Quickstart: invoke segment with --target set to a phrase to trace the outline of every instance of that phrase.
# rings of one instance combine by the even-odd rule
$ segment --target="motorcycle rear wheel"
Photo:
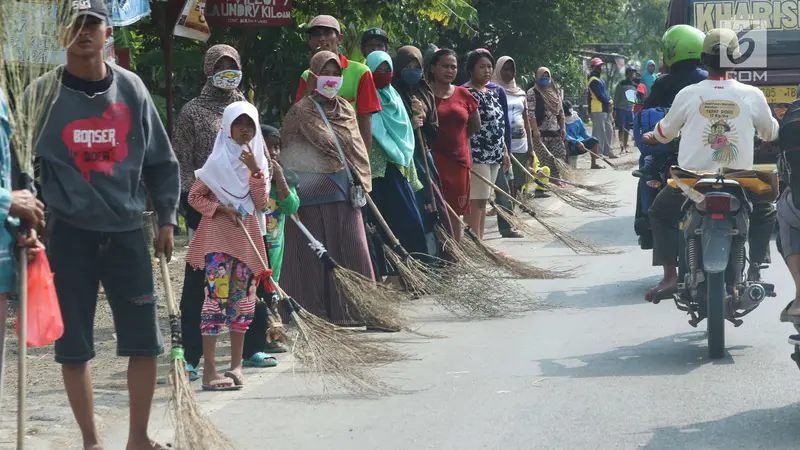
[[[725,300],[726,296],[725,283],[725,273],[707,274],[706,282],[707,292],[706,298],[707,302],[707,320],[708,340],[709,358],[714,359],[719,359],[725,357]]]

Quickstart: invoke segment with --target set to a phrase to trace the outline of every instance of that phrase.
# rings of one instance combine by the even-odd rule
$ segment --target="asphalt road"
[[[739,327],[727,326],[728,358],[711,362],[707,357],[704,328],[690,328],[686,316],[667,301],[655,306],[643,301],[643,292],[658,279],[659,271],[650,266],[650,252],[639,251],[632,228],[634,180],[628,173],[608,170],[593,173],[593,181],[618,181],[619,199],[625,203],[613,217],[578,212],[566,207],[558,208],[558,221],[604,245],[623,250],[619,255],[575,256],[560,244],[520,240],[498,240],[493,219],[491,243],[519,258],[543,264],[582,266],[578,279],[522,282],[554,308],[514,318],[473,322],[457,321],[423,302],[410,311],[426,331],[447,335],[446,339],[423,340],[404,336],[387,336],[418,358],[377,370],[383,379],[409,392],[373,400],[352,398],[335,391],[320,399],[319,383],[310,382],[286,359],[278,369],[248,370],[247,387],[238,393],[197,394],[239,449],[287,448],[292,449],[404,450],[411,449],[650,449],[800,449],[800,373],[789,357],[792,348],[785,342],[792,328],[778,322],[778,315],[793,291],[793,283],[780,259],[765,274],[766,279],[777,284],[778,299],[769,299]],[[154,414],[154,429],[163,441],[171,438],[162,408]],[[124,448],[125,426],[108,432],[109,448]],[[557,208],[557,202],[549,198],[544,204]]]

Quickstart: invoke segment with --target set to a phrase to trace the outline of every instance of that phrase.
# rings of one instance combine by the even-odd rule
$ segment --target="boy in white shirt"
[[[766,141],[774,141],[778,135],[778,123],[774,118],[765,97],[758,88],[744,84],[726,76],[726,68],[721,66],[721,59],[727,55],[732,61],[739,57],[739,47],[737,34],[729,29],[713,29],[705,36],[701,58],[709,73],[708,79],[687,87],[678,93],[669,112],[657,125],[654,131],[643,135],[643,141],[648,144],[667,143],[681,135],[677,162],[682,169],[697,171],[716,171],[722,168],[749,170],[753,168],[755,131]],[[657,196],[649,211],[654,240],[653,266],[664,266],[664,278],[659,285],[647,292],[645,297],[648,301],[670,298],[677,286],[677,227],[682,215],[681,208],[685,199],[681,190],[667,186]],[[749,236],[751,266],[748,272],[748,279],[757,280],[760,276],[758,268],[768,257],[769,241],[775,220],[775,209],[772,203],[752,198],[753,210],[750,216],[751,226]]]

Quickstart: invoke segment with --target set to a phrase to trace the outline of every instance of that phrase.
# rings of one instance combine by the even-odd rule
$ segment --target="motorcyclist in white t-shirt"
[[[657,125],[654,131],[644,134],[643,141],[649,145],[667,143],[681,135],[677,162],[681,168],[694,171],[716,171],[722,168],[748,170],[753,168],[754,142],[756,131],[764,141],[774,141],[778,135],[778,123],[774,118],[764,95],[758,88],[744,84],[726,76],[723,57],[735,62],[739,55],[738,36],[731,29],[713,29],[707,34],[704,40],[701,58],[709,73],[708,79],[687,87],[678,93],[669,112]],[[670,298],[677,288],[678,224],[682,215],[682,206],[685,199],[681,190],[667,186],[658,194],[650,208],[649,213],[654,238],[653,265],[664,267],[664,277],[658,285],[647,292],[645,297],[648,301]],[[760,279],[759,265],[767,261],[771,234],[775,221],[774,203],[752,197],[753,210],[750,216],[750,230],[749,235],[750,257],[749,280],[756,281]]]

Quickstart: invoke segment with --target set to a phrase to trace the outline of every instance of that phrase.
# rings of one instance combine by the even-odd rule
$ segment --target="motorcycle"
[[[757,308],[765,298],[776,296],[773,284],[765,283],[759,280],[748,280],[745,275],[746,265],[745,245],[749,230],[749,216],[754,207],[746,195],[745,188],[757,191],[772,188],[759,178],[727,176],[721,171],[712,177],[706,177],[679,169],[676,165],[671,171],[673,182],[687,194],[688,198],[683,206],[683,217],[679,227],[679,248],[678,287],[673,299],[678,309],[687,312],[691,317],[689,323],[695,328],[702,320],[707,319],[709,357],[713,359],[725,357],[725,321],[730,321],[736,328],[743,324],[742,318]],[[761,269],[769,267],[764,264]]]

